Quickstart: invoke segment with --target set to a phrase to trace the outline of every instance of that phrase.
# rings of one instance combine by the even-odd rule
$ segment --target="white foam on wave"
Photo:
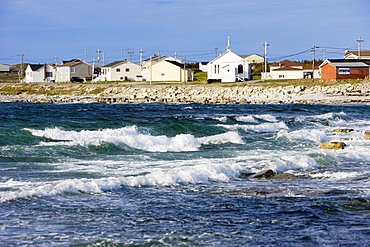
[[[258,122],[255,118],[255,117],[250,115],[248,116],[244,116],[236,117],[235,119],[240,122],[254,123],[258,123]]]
[[[285,137],[289,140],[303,140],[310,141],[315,143],[319,143],[330,140],[330,136],[329,138],[324,130],[316,129],[300,129],[302,130],[298,130],[289,132],[285,130],[282,130],[277,133],[277,138]]]
[[[310,177],[318,179],[334,179],[339,180],[343,179],[354,178],[360,176],[364,174],[364,172],[333,172],[325,171],[327,172],[309,174]]]
[[[80,145],[84,146],[93,145],[98,145],[102,142],[117,144],[123,143],[133,148],[153,152],[177,152],[198,151],[202,144],[244,143],[243,142],[237,132],[230,132],[213,136],[197,138],[190,134],[179,134],[173,137],[168,137],[163,135],[159,136],[154,136],[147,134],[143,134],[138,131],[136,126],[131,126],[118,129],[110,129],[90,131],[91,130],[73,131],[69,131],[58,128],[47,128],[43,130],[28,129],[34,136],[44,137],[62,142],[53,143],[47,142],[42,145]]]
[[[59,195],[66,193],[100,193],[107,191],[121,188],[123,186],[139,187],[144,186],[174,186],[187,183],[198,184],[206,184],[213,181],[226,182],[237,176],[242,168],[237,163],[225,161],[222,159],[216,159],[212,161],[208,160],[203,160],[199,161],[194,165],[188,164],[187,166],[184,161],[177,162],[176,166],[171,167],[153,168],[145,175],[124,175],[107,177],[96,179],[92,178],[70,179],[56,181],[38,182],[25,182],[15,181],[11,179],[6,182],[0,184],[0,202],[4,202],[21,198],[44,197]]]
[[[215,119],[221,122],[227,123],[225,122],[227,122],[227,118],[228,117],[225,116],[216,118]]]
[[[196,139],[202,144],[220,144],[227,143],[244,144],[244,142],[240,136],[236,131],[232,131],[228,132],[216,135],[198,138]]]
[[[370,145],[368,141],[358,141],[356,142],[348,142],[346,143],[347,145],[344,149],[340,150],[327,150],[323,149],[319,150],[325,155],[327,155],[337,160],[344,160],[362,162],[370,162]]]
[[[322,114],[310,116],[297,116],[295,119],[295,121],[320,120],[334,120],[332,119],[340,120],[339,117],[343,117],[347,116],[347,114],[343,112],[332,112],[328,113]]]
[[[238,125],[240,124],[234,125],[220,125],[228,129],[234,130],[241,129],[247,131],[252,131],[256,132],[265,133],[276,132],[282,129],[289,129],[289,128],[285,123],[281,121],[282,122],[272,123],[263,123],[256,125]]]
[[[254,115],[255,118],[261,119],[265,121],[272,122],[278,122],[277,118],[275,116],[268,114],[263,114],[259,115]]]
[[[240,116],[235,118],[237,121],[251,123],[257,123],[259,122],[258,119],[263,120],[269,122],[278,122],[277,118],[275,116],[267,114],[262,114],[260,115],[256,115]]]
[[[305,171],[314,169],[319,166],[316,161],[305,153],[301,152],[293,152],[295,151],[289,152],[280,151],[268,152],[267,150],[262,153],[258,153],[255,157],[249,155],[245,157],[249,159],[246,161],[250,171],[255,173],[259,172],[263,170],[271,169],[277,172],[283,172],[291,170],[303,170]]]

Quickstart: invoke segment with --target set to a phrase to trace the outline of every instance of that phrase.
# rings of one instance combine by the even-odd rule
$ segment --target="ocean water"
[[[57,104],[1,103],[0,111],[0,246],[370,246],[370,140],[364,140],[364,134],[370,131],[370,106],[362,104],[334,105],[220,105],[186,104]],[[252,178],[248,175],[270,169],[279,174],[284,173],[294,175],[292,179],[278,178],[274,179]],[[324,141],[342,141],[347,144],[344,150],[327,150],[318,148]],[[334,129],[354,129],[350,133],[333,132]]]

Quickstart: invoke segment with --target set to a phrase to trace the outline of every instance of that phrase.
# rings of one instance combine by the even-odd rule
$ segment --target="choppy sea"
[[[364,140],[364,134],[370,131],[370,105],[358,104],[332,105],[228,105],[143,103],[139,104],[63,104],[1,103],[0,108],[0,246],[7,246],[370,246],[370,140]],[[291,179],[278,178],[274,179],[252,178],[247,175],[267,170],[294,175]],[[326,141],[343,141],[347,146],[342,150],[320,149],[320,144]],[[333,132],[334,129],[353,129],[350,133]]]

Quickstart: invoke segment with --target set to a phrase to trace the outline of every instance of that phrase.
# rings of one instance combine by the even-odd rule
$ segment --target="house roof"
[[[171,58],[171,59],[175,59],[175,58],[168,56],[160,56],[156,55],[148,59],[144,60],[145,61],[151,61],[153,62],[165,60]]]
[[[75,60],[77,61],[73,61],[67,62],[63,64],[58,66],[59,67],[70,67],[74,65],[82,63],[85,64],[89,66],[92,66],[80,60]]]
[[[274,71],[293,71],[304,70],[301,68],[296,68],[288,66],[284,67],[275,69],[272,70]]]
[[[353,54],[357,56],[358,56],[358,51],[348,51],[345,53],[345,57],[351,54]],[[363,56],[370,56],[370,51],[360,51],[360,55]]]
[[[288,60],[285,60],[283,61],[271,64],[271,66],[280,66],[284,67],[299,66],[303,66],[302,64]]]
[[[324,61],[319,67],[321,67],[327,64],[331,64],[336,67],[341,68],[347,68],[351,67],[353,68],[358,67],[356,68],[365,67],[370,67],[370,60],[368,59],[328,59]]]
[[[43,67],[45,65],[37,64],[29,64],[30,67],[32,71],[35,71]]]
[[[182,68],[184,67],[184,64],[182,64],[176,61],[172,61],[166,60],[165,61],[175,65]],[[192,68],[190,67],[185,65],[186,68]]]
[[[126,60],[123,61],[116,61],[108,64],[104,66],[101,67],[114,67],[119,66],[119,65],[128,63],[129,64],[135,64]]]
[[[255,54],[243,55],[239,55],[240,57],[245,58],[249,57],[254,55],[259,57],[264,58],[264,57],[258,54],[257,54],[253,53]]]
[[[182,64],[176,61],[167,60],[163,60],[157,63],[155,63],[148,67],[159,65],[158,64],[165,62],[170,63],[181,68],[184,68],[184,64]],[[187,66],[186,67],[187,69],[191,69],[191,67]]]

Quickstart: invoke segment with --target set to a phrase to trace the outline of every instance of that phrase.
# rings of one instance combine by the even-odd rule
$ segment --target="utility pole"
[[[214,48],[215,54],[215,58],[217,58],[218,54],[218,47],[216,47]]]
[[[21,78],[23,78],[23,59],[24,55],[22,52],[19,54],[20,58],[20,65],[19,78],[19,82],[21,82]]]
[[[175,51],[173,55],[175,57],[175,61],[177,61],[177,56],[179,55],[177,51]]]
[[[184,82],[186,85],[187,81],[187,77],[186,62],[186,55],[184,55]]]
[[[152,85],[152,56],[150,56],[150,85]]]
[[[100,56],[101,50],[99,49],[96,51],[98,55],[97,57],[98,61],[98,66],[100,66]]]
[[[322,49],[323,55],[323,61],[325,61],[326,57],[326,48],[324,48]]]
[[[270,44],[269,45],[266,41],[262,44],[264,47],[264,54],[263,52],[264,58],[264,70],[265,74],[263,80],[265,80],[267,76],[267,55],[268,47]]]
[[[92,67],[92,77],[91,75],[92,79],[91,79],[93,82],[94,78],[94,67],[95,59],[93,56]]]
[[[358,59],[361,59],[361,42],[364,42],[363,38],[362,40],[361,37],[360,37],[356,40],[358,43]]]
[[[84,51],[84,62],[86,62],[87,58],[87,51],[85,46]]]
[[[158,55],[159,57],[160,55],[160,51],[156,51]]]
[[[57,60],[58,59],[59,59],[57,56],[56,54],[54,57],[54,62],[56,67],[58,65]]]
[[[128,49],[128,53],[130,57],[130,62],[132,62],[132,57],[134,53],[132,49]]]
[[[314,83],[314,73],[315,59],[315,44],[313,44],[312,52],[313,54],[312,69],[312,80]]]
[[[142,65],[143,53],[145,52],[142,48],[139,50],[140,56],[140,67]]]

